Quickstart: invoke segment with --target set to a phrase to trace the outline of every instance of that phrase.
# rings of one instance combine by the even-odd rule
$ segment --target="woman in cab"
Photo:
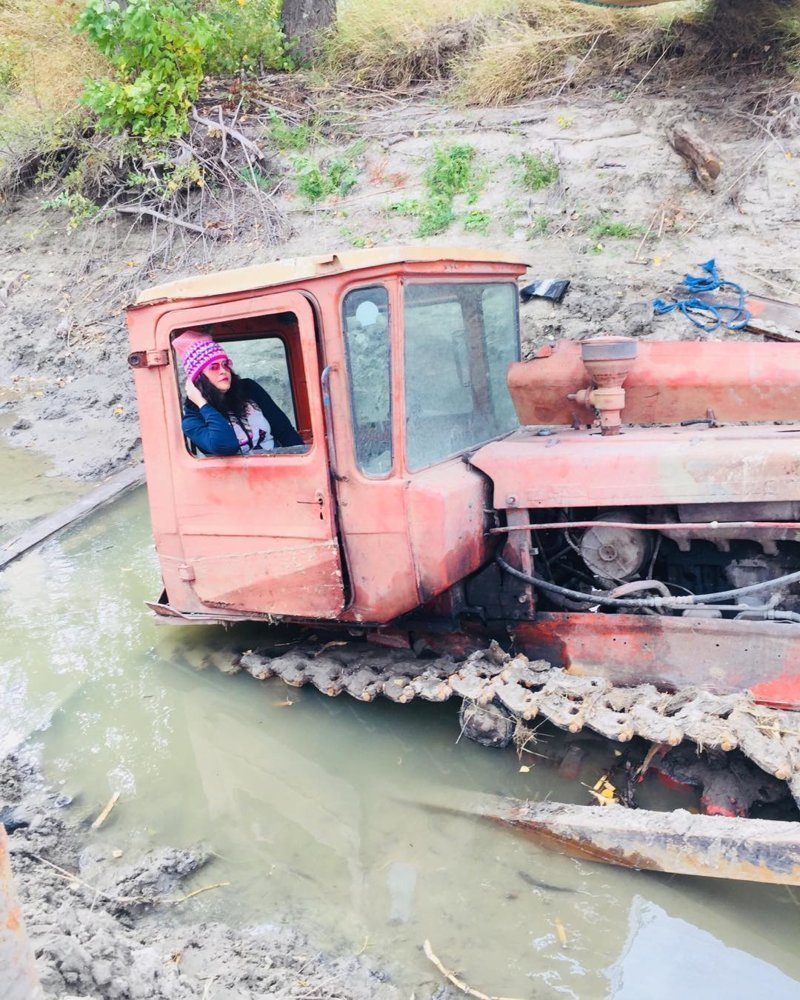
[[[185,389],[186,397],[182,426],[184,434],[204,455],[211,456],[244,455],[269,452],[276,448],[302,445],[303,441],[288,418],[259,383],[251,379],[241,377],[233,370],[231,360],[222,347],[208,335],[195,330],[187,330],[174,339],[173,347],[181,360],[186,377]]]

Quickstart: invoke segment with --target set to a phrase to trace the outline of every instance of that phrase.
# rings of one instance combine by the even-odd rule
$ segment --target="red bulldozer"
[[[252,658],[243,664],[254,673],[368,698],[382,692],[398,700],[460,696],[470,705],[496,709],[512,723],[542,715],[572,734],[587,727],[614,741],[650,747],[637,769],[659,768],[670,779],[702,788],[703,815],[654,825],[640,810],[594,808],[579,834],[557,826],[573,820],[519,805],[482,809],[498,818],[542,830],[562,844],[581,842],[585,854],[644,867],[790,882],[800,877],[797,805],[800,788],[800,344],[734,341],[661,343],[606,335],[554,345],[521,362],[517,283],[527,266],[510,255],[479,250],[411,247],[348,252],[284,261],[173,282],[142,294],[128,316],[152,521],[165,589],[151,610],[174,623],[260,621],[345,633],[363,652]],[[184,376],[173,343],[191,329],[221,345],[236,371],[258,382],[296,427],[301,443],[248,454],[204,455],[182,428]],[[785,818],[743,820],[782,800]],[[661,839],[643,851],[647,822]],[[726,846],[708,861],[710,841]],[[626,833],[638,812],[634,841]]]

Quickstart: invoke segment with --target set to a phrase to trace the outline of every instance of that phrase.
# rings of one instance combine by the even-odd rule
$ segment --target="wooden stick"
[[[121,793],[117,790],[112,796],[102,811],[91,825],[91,829],[98,830],[104,823],[110,814],[119,799]]]
[[[515,1000],[515,998],[501,997],[489,995],[474,989],[470,987],[444,966],[434,953],[428,939],[423,942],[423,948],[427,957],[437,968],[442,975],[454,986],[459,990],[467,995],[480,1000]]]
[[[569,83],[576,78],[579,71],[591,55],[600,40],[607,32],[601,31],[594,39],[590,47],[578,64],[570,76],[566,78],[557,92],[554,98],[558,98]]]
[[[39,521],[21,535],[0,547],[0,569],[49,538],[118,497],[127,491],[144,483],[144,472],[141,464],[123,470],[112,477],[66,508]]]
[[[224,881],[205,886],[195,890],[181,897],[161,900],[152,900],[155,902],[162,902],[176,905],[186,901],[200,894],[214,889],[231,885],[231,881]]]
[[[214,230],[210,230],[175,217],[166,215],[155,210],[141,205],[137,206],[125,206],[116,206],[116,212],[127,214],[133,214],[139,216],[146,215],[161,221],[207,236],[215,237],[217,235]]]
[[[226,125],[200,115],[193,109],[192,116],[198,123],[203,124],[212,129],[219,129],[221,133],[229,135],[238,141],[243,148],[251,150],[258,159],[264,159],[264,152],[258,147],[256,143],[249,139],[238,130]]]
[[[766,285],[783,294],[792,296],[796,298],[800,297],[800,292],[792,288],[788,288],[773,281],[760,274],[748,270],[744,268],[739,268],[740,271],[748,276],[756,279]]]
[[[651,66],[635,86],[626,97],[623,103],[627,103],[631,98],[639,89],[666,56],[667,50],[665,49],[655,62]]]

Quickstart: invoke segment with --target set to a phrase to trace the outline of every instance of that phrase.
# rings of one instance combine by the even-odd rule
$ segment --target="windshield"
[[[404,302],[405,336],[406,447],[409,470],[422,469],[450,455],[512,431],[518,424],[506,383],[508,365],[519,358],[518,310],[516,285],[508,282],[464,283],[407,284]]]

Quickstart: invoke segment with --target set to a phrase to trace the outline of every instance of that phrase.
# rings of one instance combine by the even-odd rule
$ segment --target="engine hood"
[[[525,427],[505,439],[488,444],[470,456],[471,464],[489,476],[493,483],[493,502],[496,509],[653,505],[689,503],[726,503],[800,500],[800,424],[708,427],[625,427],[622,434],[603,437],[596,431]]]

